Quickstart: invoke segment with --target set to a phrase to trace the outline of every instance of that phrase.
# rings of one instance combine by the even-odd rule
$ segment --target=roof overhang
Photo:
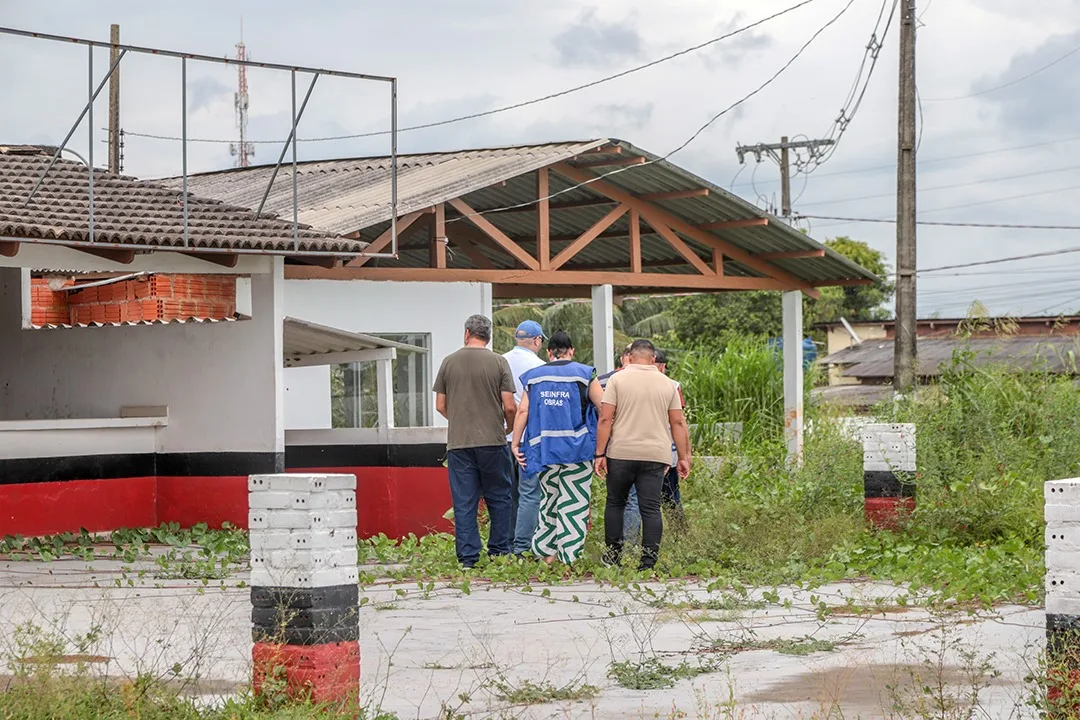
[[[319,366],[394,359],[398,350],[426,354],[426,348],[387,340],[371,335],[346,331],[286,316],[283,322],[284,367],[289,368]]]

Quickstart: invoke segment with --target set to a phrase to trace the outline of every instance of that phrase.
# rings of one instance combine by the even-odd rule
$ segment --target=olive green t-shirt
[[[682,409],[680,395],[674,382],[651,364],[630,364],[610,377],[603,398],[603,403],[615,406],[614,420],[606,455],[613,459],[657,462],[668,466],[672,462],[670,421],[668,411]]]
[[[506,423],[503,407],[502,392],[515,393],[515,384],[506,358],[486,348],[464,347],[449,355],[443,360],[435,380],[433,391],[447,395],[448,435],[447,450],[506,445]]]

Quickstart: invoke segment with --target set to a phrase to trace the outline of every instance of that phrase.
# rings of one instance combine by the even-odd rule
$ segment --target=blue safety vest
[[[521,442],[526,459],[526,472],[530,475],[538,474],[546,466],[584,462],[594,458],[598,415],[588,398],[588,389],[595,371],[594,368],[573,361],[557,361],[529,370],[520,377],[529,401],[528,421]]]

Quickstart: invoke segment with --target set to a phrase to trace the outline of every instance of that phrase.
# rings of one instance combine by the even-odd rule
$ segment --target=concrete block
[[[358,552],[357,547],[348,548],[313,550],[300,550],[292,548],[280,550],[262,551],[251,551],[251,561],[253,567],[257,564],[272,568],[285,570],[296,569],[310,569],[315,570],[325,567],[356,567],[358,563]]]
[[[356,490],[356,475],[334,474],[278,474],[266,476],[268,489],[275,491],[296,491],[323,492],[329,490]]]
[[[1049,616],[1050,614],[1057,615],[1080,616],[1080,597],[1074,598],[1055,597],[1047,596],[1045,603],[1045,611]]]
[[[302,549],[339,549],[350,548],[355,550],[357,546],[357,539],[355,525],[347,527],[305,532],[293,532],[291,547]]]
[[[1050,481],[1044,483],[1044,497],[1047,503],[1060,504],[1080,504],[1080,479],[1068,479],[1064,480]]]
[[[324,516],[323,527],[330,529],[339,528],[357,528],[357,511],[353,509],[351,510],[341,510],[321,511],[320,514]]]
[[[248,581],[249,585],[256,586],[284,588],[302,588],[325,587],[349,584],[356,584],[358,580],[358,569],[354,567],[324,568],[310,572],[305,570],[285,570],[269,569],[265,567],[253,567]]]
[[[249,509],[289,509],[293,508],[299,495],[299,493],[266,491],[249,492]],[[303,493],[308,497],[312,493]]]
[[[1045,554],[1045,561],[1048,574],[1064,571],[1080,574],[1080,552],[1075,552],[1068,550],[1060,550],[1048,548]],[[1080,591],[1080,580],[1077,581],[1076,588]]]
[[[272,510],[267,512],[267,527],[274,529],[320,529],[324,528],[326,512],[314,512],[295,510]]]
[[[1053,504],[1048,504],[1044,506],[1044,518],[1047,525],[1061,523],[1080,523],[1080,504],[1075,505]]]
[[[1044,538],[1046,549],[1061,552],[1073,552],[1080,553],[1080,524],[1055,524],[1046,526]]]
[[[1058,597],[1071,597],[1080,598],[1080,574],[1073,570],[1066,568],[1048,568],[1045,578],[1045,588],[1047,597],[1053,596]]]
[[[288,530],[279,530],[261,529],[249,533],[249,545],[252,553],[259,551],[266,551],[284,549],[294,546],[293,533]]]
[[[318,493],[296,494],[292,501],[292,508],[297,509],[322,510],[352,509],[356,508],[356,491],[348,491],[336,490]]]
[[[267,510],[263,509],[250,509],[248,517],[248,526],[249,530],[256,530],[269,528],[269,514]]]

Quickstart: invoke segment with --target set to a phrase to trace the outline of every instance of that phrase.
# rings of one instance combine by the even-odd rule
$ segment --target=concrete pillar
[[[803,394],[804,390],[803,369],[803,330],[802,293],[797,290],[783,293],[782,304],[782,322],[784,393],[784,429],[789,464],[801,464],[803,449]]]
[[[481,293],[481,306],[479,312],[486,317],[491,319],[493,315],[493,286],[489,283],[483,283],[480,285]]]
[[[356,487],[355,475],[274,474],[249,476],[249,536],[251,552],[250,598],[252,603],[254,690],[258,695],[267,684],[283,683],[290,695],[355,709],[358,703],[360,673]]]
[[[272,393],[274,411],[272,417],[267,417],[265,421],[274,423],[269,430],[268,442],[273,442],[273,451],[278,457],[276,470],[284,471],[285,433],[285,419],[283,349],[284,294],[284,258],[275,256],[271,261],[270,272],[251,275],[251,318],[248,322],[258,329],[259,345],[250,349],[251,357],[242,359],[255,371],[256,365],[269,381],[264,392]]]
[[[593,364],[599,374],[611,372],[614,368],[614,355],[613,290],[611,285],[592,286],[592,318],[593,340]]]
[[[392,360],[376,360],[378,426],[380,438],[383,438],[385,442],[389,442],[390,436],[389,430],[394,427],[394,392],[393,383]]]
[[[872,526],[889,529],[895,528],[901,516],[915,510],[916,441],[914,424],[866,424],[861,431],[864,454],[864,506],[866,521]]]
[[[1048,698],[1052,705],[1063,704],[1063,689],[1075,687],[1080,680],[1080,478],[1047,482],[1044,486],[1045,546],[1045,614],[1047,658]],[[1075,703],[1075,694],[1070,692],[1071,697],[1064,698],[1068,703]],[[1061,707],[1059,711],[1077,709]]]

